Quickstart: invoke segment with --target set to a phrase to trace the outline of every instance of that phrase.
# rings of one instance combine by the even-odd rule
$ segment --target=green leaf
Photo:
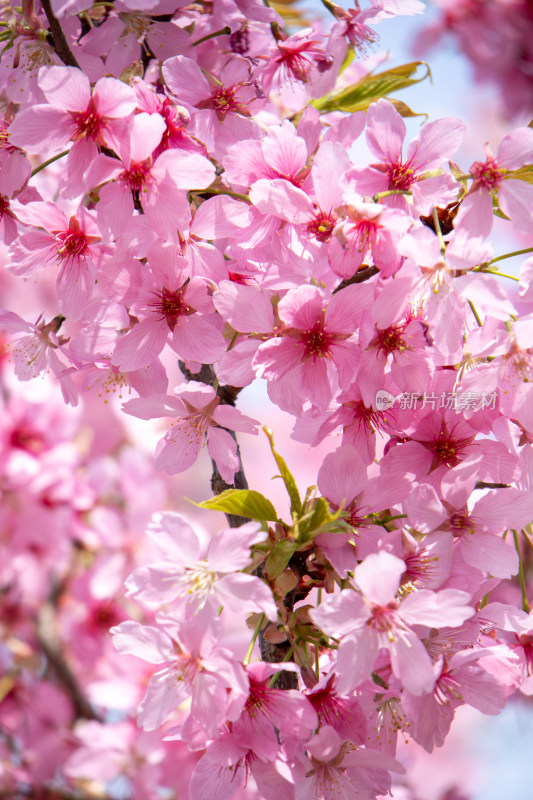
[[[533,185],[533,165],[526,165],[516,170],[510,171],[504,175],[504,179],[519,179],[527,182]]]
[[[393,98],[387,98],[393,105],[400,115],[405,118],[422,116],[426,118],[426,122],[429,115],[423,112],[415,112],[404,102],[400,100]]]
[[[371,103],[382,97],[386,97],[389,93],[402,89],[420,82],[431,76],[430,68],[425,62],[417,61],[396,67],[374,75],[368,75],[357,83],[340,90],[335,90],[317,99],[310,104],[322,112],[338,111],[353,112],[367,109]],[[426,67],[425,74],[418,78],[413,77],[420,66]]]
[[[313,506],[312,511],[308,512],[300,521],[299,527],[300,533],[298,540],[301,545],[320,534],[325,532],[334,533],[349,533],[352,529],[343,519],[339,519],[342,514],[342,508],[332,513],[326,500],[322,497],[318,497],[313,502]]]
[[[493,214],[498,217],[505,220],[510,221],[510,217],[508,217],[499,207],[493,209]]]
[[[274,545],[266,560],[265,568],[265,572],[268,579],[273,580],[281,574],[298,548],[298,543],[290,541],[287,539],[282,539]]]
[[[332,516],[330,512],[329,506],[325,498],[320,496],[316,498],[314,511],[309,524],[310,532],[320,528],[325,524],[334,520],[339,515]]]
[[[295,480],[284,459],[276,452],[274,445],[274,441],[272,433],[268,427],[264,426],[263,429],[269,441],[272,453],[274,457],[289,496],[291,503],[291,514],[299,516],[302,510],[302,504]]]
[[[260,493],[254,490],[250,490],[229,489],[211,498],[196,505],[207,509],[220,511],[226,514],[231,514],[261,521],[276,521],[278,518],[274,507],[270,501]]]
[[[389,689],[387,684],[381,676],[375,672],[372,672],[371,675],[373,681],[379,686],[385,689],[385,690]]]

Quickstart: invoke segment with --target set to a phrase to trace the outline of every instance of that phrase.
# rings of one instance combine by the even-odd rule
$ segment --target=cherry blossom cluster
[[[13,551],[0,588],[12,607],[29,604],[39,619],[15,648],[7,635],[0,654],[10,677],[4,750],[10,789],[51,779],[56,761],[19,771],[18,709],[38,681],[35,659],[41,651],[68,690],[53,722],[69,732],[62,780],[80,789],[94,776],[103,797],[121,771],[130,778],[132,796],[158,797],[161,784],[181,793],[184,771],[170,768],[174,752],[185,762],[190,800],[222,800],[249,795],[278,800],[377,799],[409,781],[396,754],[398,735],[430,751],[443,744],[459,705],[496,715],[513,693],[532,694],[533,638],[527,570],[533,515],[533,257],[523,261],[515,288],[491,239],[495,217],[521,242],[519,256],[533,253],[533,129],[520,126],[489,146],[466,171],[453,161],[466,132],[461,119],[427,120],[407,143],[408,106],[389,95],[413,82],[417,64],[388,69],[367,51],[380,19],[423,11],[418,0],[379,0],[348,10],[327,1],[334,22],[291,32],[275,9],[256,0],[187,5],[180,2],[28,3],[14,9],[3,36],[0,214],[8,274],[42,298],[42,312],[29,319],[7,306],[0,314],[6,354],[21,382],[51,373],[71,409],[28,408],[22,424],[6,424],[5,537]],[[262,380],[272,402],[294,418],[292,438],[312,448],[329,441],[330,453],[316,464],[316,486],[299,487],[267,426],[264,431],[291,504],[288,520],[256,486],[247,487],[238,439],[259,433],[262,422],[237,409],[239,391]],[[131,452],[82,464],[67,422],[87,406],[81,395],[104,409],[109,399],[121,401],[125,419],[161,420],[153,460],[158,479]],[[204,447],[212,460],[214,497],[200,505],[227,514],[227,524],[212,537],[166,506],[163,480],[192,468]],[[131,704],[139,703],[137,731],[111,696],[122,663]],[[47,609],[73,644],[65,657],[47,626]],[[40,682],[43,706],[54,702],[56,684]],[[125,529],[148,533],[137,553]],[[365,143],[370,157],[355,159],[353,145]],[[35,741],[50,721],[34,727]]]
[[[130,570],[150,557],[141,534],[154,511],[167,501],[169,486],[121,430],[119,418],[111,414],[101,428],[105,440],[92,435],[91,413],[67,408],[53,386],[42,383],[39,393],[14,378],[5,358],[1,360],[1,447],[0,484],[2,492],[0,590],[0,795],[7,798],[32,797],[60,798],[69,796],[73,786],[91,780],[95,797],[107,797],[106,784],[120,775],[132,785],[132,796],[157,798],[157,788],[165,785],[174,791],[180,784],[179,770],[173,767],[169,748],[159,736],[138,730],[131,708],[140,698],[139,687],[147,676],[140,663],[124,664],[110,643],[109,628],[131,614],[120,587]],[[115,720],[105,717],[112,708]],[[183,766],[188,758],[184,752],[180,759]]]
[[[475,79],[481,83],[492,83],[497,87],[501,103],[507,114],[512,118],[533,113],[532,93],[533,89],[533,10],[528,0],[437,0],[434,4],[439,12],[436,22],[426,27],[419,35],[416,48],[421,52],[437,46],[443,39],[451,38],[473,65]]]

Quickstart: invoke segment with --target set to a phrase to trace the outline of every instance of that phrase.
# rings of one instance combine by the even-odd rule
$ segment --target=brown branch
[[[36,624],[36,634],[43,651],[54,670],[57,678],[67,691],[73,703],[76,718],[91,719],[103,722],[102,717],[95,712],[82,690],[74,674],[65,659],[62,652],[61,643],[57,634],[55,622],[55,607],[52,601],[48,601],[43,604],[39,612]]]
[[[379,273],[379,269],[374,265],[366,268],[355,273],[351,278],[345,279],[334,289],[332,293],[335,294],[348,286],[354,284],[358,284],[367,281],[375,275]]]
[[[510,484],[479,481],[477,481],[474,488],[477,489],[482,489],[487,488],[491,489],[502,488],[510,488]]]
[[[221,476],[216,464],[212,458],[212,471],[211,486],[214,496],[228,489],[248,489],[248,485],[242,464],[240,451],[235,432],[224,428],[231,435],[237,445],[237,454],[239,461],[239,469],[235,474],[233,484],[227,484]],[[259,636],[259,644],[262,660],[267,663],[279,663],[283,661],[290,649],[289,643],[285,642],[278,645],[268,642],[260,631]],[[216,376],[212,365],[203,364],[198,372],[193,373],[185,366],[184,362],[178,361],[182,374],[189,380],[197,380],[211,386],[216,384]],[[298,689],[298,677],[296,673],[282,671],[277,676],[274,684],[275,688],[284,689]],[[218,386],[216,390],[221,402],[234,406],[240,389],[236,387],[226,386]],[[229,527],[235,528],[251,521],[248,518],[232,514],[225,514]],[[264,580],[264,564],[260,564],[252,573]],[[289,611],[292,611],[292,604],[286,604]]]
[[[52,10],[50,0],[41,0],[41,4],[48,21],[53,46],[55,51],[63,63],[68,66],[72,66],[81,69],[79,64],[72,52],[68,44],[59,20],[55,16]]]
[[[63,786],[59,786],[46,782],[45,784],[33,786],[29,785],[15,789],[0,790],[0,798],[6,798],[6,800],[24,800],[27,798],[38,800],[113,800],[109,794],[88,794],[79,790],[74,790]]]

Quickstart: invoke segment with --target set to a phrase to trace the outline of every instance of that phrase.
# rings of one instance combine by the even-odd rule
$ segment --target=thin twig
[[[79,64],[72,52],[68,44],[59,20],[55,16],[52,10],[50,0],[41,0],[41,4],[47,18],[49,24],[53,47],[55,51],[63,63],[68,66],[72,66],[81,69]]]
[[[55,620],[55,607],[52,602],[46,601],[41,608],[37,619],[36,630],[38,640],[49,663],[54,669],[56,677],[66,689],[73,703],[77,719],[89,719],[103,721],[102,717],[95,712],[82,690],[75,676],[63,655],[59,638],[56,631]]]
[[[79,790],[73,789],[48,782],[43,784],[34,786],[29,785],[14,789],[0,790],[0,798],[6,798],[6,800],[24,800],[29,799],[42,800],[46,797],[54,798],[54,800],[113,800],[109,794],[97,794],[93,793],[89,794]]]
[[[482,489],[486,488],[490,489],[505,488],[510,488],[510,484],[490,482],[481,481],[477,481],[474,488],[477,489]]]
[[[366,268],[355,273],[351,278],[345,279],[333,290],[332,294],[335,294],[348,286],[354,284],[358,284],[367,281],[375,275],[379,273],[379,269],[374,265]]]
[[[189,370],[183,361],[178,361],[179,366],[182,373],[188,380],[197,380],[214,387],[222,403],[234,406],[240,389],[236,387],[226,386],[218,386],[215,372],[212,365],[203,364],[198,372],[194,373]],[[214,496],[228,489],[248,489],[248,484],[242,464],[240,450],[235,432],[224,428],[231,435],[237,445],[237,454],[239,461],[239,469],[235,474],[233,484],[227,484],[222,477],[214,460],[212,459],[212,471],[211,486]],[[259,631],[259,645],[262,661],[269,663],[279,663],[285,661],[290,647],[289,641],[277,645],[271,643],[264,638],[263,631],[269,624],[265,623],[264,629]],[[282,671],[276,675],[275,688],[282,689],[298,689],[298,675],[292,672]],[[250,521],[248,518],[232,514],[225,514],[229,527],[236,528]],[[264,562],[253,571],[254,575],[264,580]],[[285,604],[289,611],[293,611],[293,603],[289,600]]]

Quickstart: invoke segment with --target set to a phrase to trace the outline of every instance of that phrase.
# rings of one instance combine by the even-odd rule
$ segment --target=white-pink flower
[[[367,114],[367,142],[371,151],[380,161],[367,167],[356,168],[348,175],[354,180],[357,191],[362,195],[373,196],[381,192],[394,191],[411,193],[414,215],[430,214],[433,206],[445,205],[454,199],[458,189],[455,179],[447,173],[435,174],[444,162],[453,156],[462,141],[466,127],[459,119],[451,118],[441,119],[425,124],[417,137],[410,142],[404,159],[402,148],[407,128],[400,114],[387,99],[382,98],[370,105]],[[383,199],[384,204],[408,211],[409,206],[404,195],[393,194]]]
[[[68,197],[80,195],[86,187],[84,176],[101,146],[105,145],[115,149],[126,133],[125,118],[135,111],[136,101],[134,90],[122,81],[107,76],[98,80],[92,92],[88,76],[82,71],[73,67],[52,66],[40,68],[39,85],[49,104],[30,106],[17,115],[11,126],[10,135],[12,142],[32,152],[42,152],[43,147],[51,150],[63,147],[70,141],[74,142],[68,154],[63,192]]]
[[[270,588],[257,577],[239,571],[250,565],[250,547],[266,538],[260,523],[251,522],[236,528],[226,528],[219,531],[211,541],[205,552],[195,531],[185,519],[176,513],[165,512],[155,514],[147,532],[164,553],[167,560],[138,568],[127,579],[128,594],[149,605],[160,605],[172,602],[184,615],[194,615],[208,604],[215,616],[221,606],[233,613],[264,613],[269,620],[277,620],[277,609]]]
[[[220,399],[213,388],[191,380],[187,385],[177,388],[173,395],[155,395],[149,398],[136,398],[123,405],[124,411],[142,419],[150,419],[158,417],[171,417],[175,419],[165,437],[159,441],[156,450],[155,467],[172,474],[184,471],[195,462],[204,443],[206,436],[209,454],[216,464],[223,479],[228,483],[232,483],[235,473],[239,468],[236,442],[227,429],[256,434],[259,423],[255,420],[242,414],[232,406],[220,403]]]
[[[381,649],[388,650],[393,672],[409,692],[416,695],[433,690],[435,679],[431,659],[423,643],[411,626],[420,625],[430,628],[457,627],[474,614],[474,609],[467,605],[470,598],[466,592],[450,589],[435,592],[428,590],[415,591],[402,600],[397,595],[402,574],[406,571],[405,562],[383,549],[378,553],[369,555],[355,570],[353,587],[327,597],[318,608],[311,612],[312,619],[329,635],[341,638],[337,655],[338,693],[347,695],[371,674],[377,655]]]
[[[489,235],[492,228],[493,218],[493,208],[492,195],[496,193],[500,208],[511,220],[518,231],[529,235],[533,226],[533,186],[526,180],[520,179],[511,173],[525,165],[533,164],[533,130],[529,128],[517,128],[506,135],[499,145],[495,157],[486,144],[486,161],[473,163],[470,168],[473,183],[467,196],[462,203],[457,216],[456,224],[465,227],[471,235]]]
[[[218,727],[224,720],[238,717],[248,695],[248,680],[243,666],[236,659],[234,653],[219,645],[211,613],[200,613],[188,621],[180,620],[169,615],[158,615],[157,620],[159,627],[144,625],[134,621],[126,621],[111,629],[114,645],[119,653],[133,655],[161,667],[151,678],[139,709],[138,724],[148,731],[158,729],[185,699],[191,697],[191,717],[211,736],[216,736]]]

